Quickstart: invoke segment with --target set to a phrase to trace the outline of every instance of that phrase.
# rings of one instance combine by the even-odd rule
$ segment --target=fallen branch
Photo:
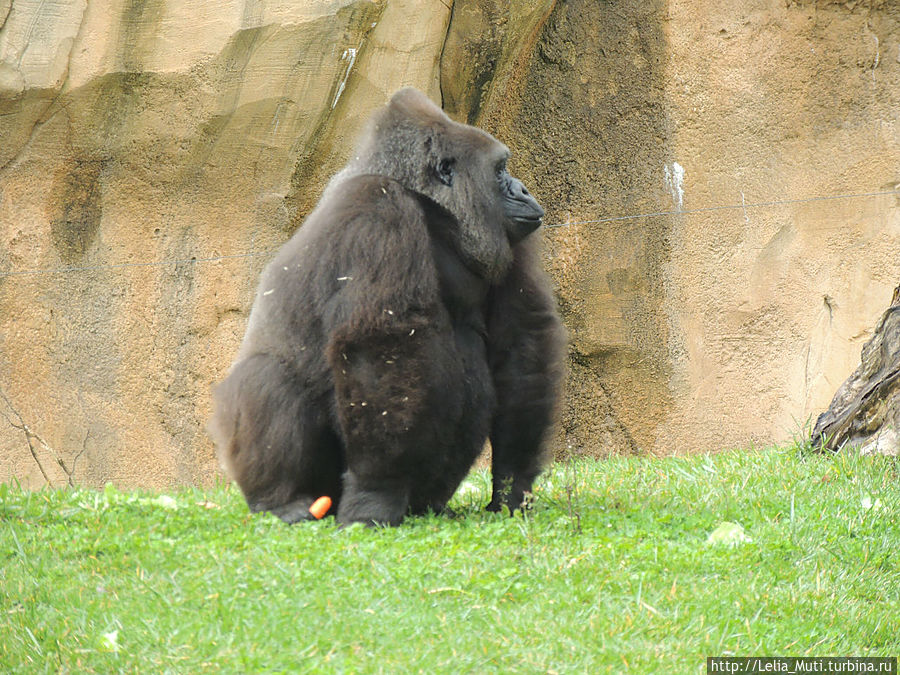
[[[21,431],[24,435],[30,452],[44,479],[48,485],[52,486],[52,482],[41,462],[35,444],[36,443],[54,459],[66,476],[68,485],[74,488],[74,459],[72,470],[68,467],[60,455],[38,434],[28,425],[2,389],[0,387],[0,400],[4,402],[4,407],[0,409],[0,415],[15,429]]]

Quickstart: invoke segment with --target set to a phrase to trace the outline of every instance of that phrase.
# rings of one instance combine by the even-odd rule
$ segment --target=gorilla
[[[487,509],[518,508],[544,464],[543,442],[557,403],[565,336],[531,235],[545,212],[521,182],[507,172],[508,149],[487,132],[453,121],[419,91],[403,88],[372,118],[354,159],[329,182],[318,205],[263,271],[240,351],[227,377],[216,387],[210,428],[223,469],[238,483],[252,511],[270,511],[288,523],[312,518],[308,507],[318,496],[330,495],[338,523],[399,524],[407,514],[442,511],[489,438],[492,448],[493,495]]]

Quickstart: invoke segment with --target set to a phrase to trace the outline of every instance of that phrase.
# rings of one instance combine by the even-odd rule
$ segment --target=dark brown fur
[[[556,403],[562,361],[563,331],[530,237],[520,239],[528,227],[510,220],[502,185],[528,193],[504,171],[507,149],[483,131],[453,122],[419,92],[403,89],[375,116],[356,160],[333,179],[315,210],[264,271],[241,349],[228,377],[215,389],[215,410],[210,428],[226,471],[238,482],[252,510],[269,510],[288,522],[309,518],[308,505],[321,494],[329,495],[339,521],[398,524],[406,514],[443,509],[489,437],[493,447],[494,495],[488,508],[517,507],[543,464],[542,444]]]

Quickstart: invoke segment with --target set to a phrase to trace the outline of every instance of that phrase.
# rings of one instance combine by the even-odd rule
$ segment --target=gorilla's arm
[[[529,491],[543,464],[543,444],[545,432],[551,425],[563,369],[565,336],[546,277],[541,269],[534,236],[515,246],[513,266],[504,281],[493,289],[488,319],[489,353],[497,397],[497,408],[491,429],[493,492],[488,510],[500,510],[504,504],[512,510],[520,506],[525,492]]]
[[[377,177],[354,179],[374,184],[364,190],[374,206],[362,217],[337,229],[341,234],[334,242],[340,282],[339,290],[329,299],[324,313],[328,340],[326,355],[334,380],[336,416],[345,447],[346,471],[338,521],[398,524],[409,506],[408,481],[418,453],[429,452],[419,435],[438,405],[432,398],[441,362],[438,334],[440,330],[439,292],[430,252],[427,231],[418,203],[395,182]]]

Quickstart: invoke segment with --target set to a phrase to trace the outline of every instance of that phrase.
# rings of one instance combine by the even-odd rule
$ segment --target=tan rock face
[[[900,20],[890,2],[731,2],[464,0],[443,3],[415,0],[90,3],[83,0],[0,1],[0,393],[0,478],[42,484],[21,423],[47,443],[28,437],[53,483],[67,479],[53,452],[80,483],[154,486],[213,481],[219,475],[205,430],[211,384],[222,377],[237,350],[260,268],[316,201],[325,181],[347,158],[367,114],[400,86],[411,84],[427,92],[456,118],[485,127],[514,149],[513,167],[549,211],[544,250],[571,336],[570,378],[556,449],[580,452],[687,452],[785,440],[824,406],[858,361],[860,349],[900,277],[900,200],[898,194],[753,206],[761,202],[894,190],[900,183]]]
[[[684,351],[673,373],[673,383],[690,396],[678,395],[669,421],[682,439],[694,435],[697,445],[765,443],[788,437],[824,409],[837,387],[858,362],[859,353],[900,278],[900,194],[787,204],[696,215],[672,220],[669,283],[677,291],[666,309],[674,346]],[[768,3],[751,3],[746,11],[733,15],[707,7],[672,6],[667,34],[671,48],[666,81],[674,133],[670,157],[685,166],[685,208],[888,191],[900,188],[900,17],[894,3],[815,2],[803,1],[771,8]],[[703,62],[700,53],[718,55]]]

